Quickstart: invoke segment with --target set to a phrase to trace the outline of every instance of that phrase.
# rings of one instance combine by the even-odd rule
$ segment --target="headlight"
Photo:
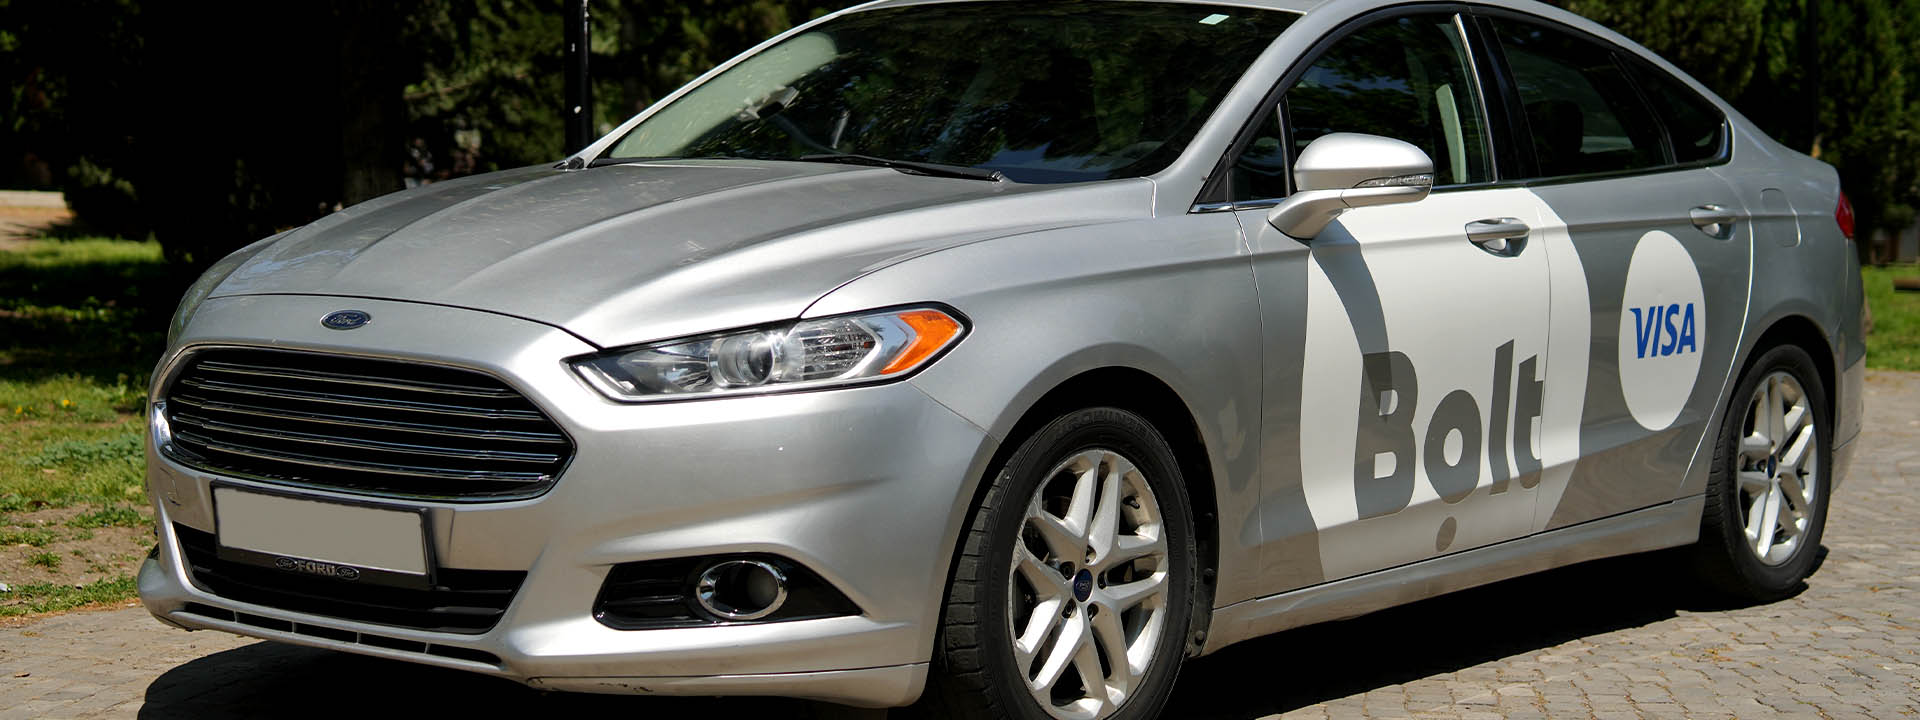
[[[615,400],[638,402],[760,393],[856,384],[901,377],[922,367],[960,339],[966,326],[949,311],[920,307],[800,321],[775,327],[705,336],[621,349],[572,361],[577,372],[595,387]]]

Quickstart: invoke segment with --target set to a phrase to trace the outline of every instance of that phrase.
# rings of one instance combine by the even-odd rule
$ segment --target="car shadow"
[[[690,717],[702,713],[723,718],[750,714],[786,718],[830,718],[833,707],[779,698],[660,698],[544,692],[507,680],[471,673],[341,652],[269,642],[261,642],[201,657],[168,670],[149,685],[138,717],[149,720],[219,717],[351,717],[356,714],[380,717]]]
[[[1300,628],[1240,643],[1186,664],[1166,716],[1197,719],[1262,717],[1469,668],[1504,658],[1545,650],[1574,640],[1652,624],[1688,612],[1719,612],[1750,606],[1704,591],[1686,575],[1689,571],[1679,550],[1593,561],[1474,588],[1350,619]],[[1828,552],[1823,545],[1816,557],[1815,572]]]
[[[1256,718],[1462,669],[1506,657],[1547,649],[1572,640],[1650,624],[1687,612],[1711,612],[1743,607],[1700,594],[1676,576],[1678,562],[1669,554],[1600,560],[1476,588],[1348,620],[1297,629],[1238,644],[1187,664],[1165,716],[1185,718]],[[165,672],[148,686],[139,716],[145,720],[212,717],[336,717],[356,713],[382,715],[588,717],[595,713],[626,717],[755,716],[827,720],[886,717],[883,713],[777,698],[670,698],[540,692],[511,681],[476,674],[340,652],[263,642],[200,657]]]

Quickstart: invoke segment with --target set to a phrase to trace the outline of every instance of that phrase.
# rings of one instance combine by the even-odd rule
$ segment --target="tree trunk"
[[[341,196],[343,205],[352,205],[401,189],[405,147],[404,54],[401,43],[401,12],[393,2],[343,2],[335,16],[339,34],[337,101],[340,114],[339,137],[342,172]]]

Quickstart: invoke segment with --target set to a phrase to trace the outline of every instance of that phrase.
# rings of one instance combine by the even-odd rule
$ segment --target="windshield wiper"
[[[839,163],[884,167],[911,173],[931,176],[999,182],[1007,179],[1001,171],[984,168],[905,160],[897,160],[865,155],[846,153],[822,153],[802,156],[796,159],[803,161]]]

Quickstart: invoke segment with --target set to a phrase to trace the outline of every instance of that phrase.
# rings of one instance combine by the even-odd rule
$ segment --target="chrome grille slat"
[[[447,385],[436,383],[421,383],[411,384],[390,382],[364,376],[316,371],[294,371],[236,363],[204,362],[199,364],[200,369],[217,373],[311,381],[467,397],[502,399],[518,397],[512,390],[494,390],[483,388]]]
[[[269,349],[219,348],[200,351],[184,361],[161,397],[173,436],[161,451],[177,462],[227,476],[370,495],[475,502],[531,497],[547,489],[571,459],[574,445],[541,409],[504,382],[480,372],[421,363]]]
[[[496,460],[522,463],[549,464],[559,459],[559,455],[489,450],[475,450],[359,440],[335,436],[287,431],[267,431],[214,421],[182,413],[174,415],[171,422],[177,425],[188,425],[211,431],[231,433],[284,441],[301,442],[347,448],[423,456]]]
[[[534,482],[544,479],[544,475],[536,473],[480,472],[463,473],[440,471],[427,468],[356,462],[350,463],[333,461],[323,458],[292,453],[281,453],[229,442],[219,441],[185,432],[176,432],[175,437],[212,451],[260,459],[355,472],[368,472],[424,478],[494,482]]]
[[[385,400],[350,395],[332,396],[315,392],[277,389],[250,384],[192,379],[181,379],[178,384],[209,392],[223,392],[289,400],[403,412],[410,412],[500,420],[544,421],[544,417],[537,412],[531,411],[478,409],[467,406],[457,406],[398,400]]]
[[[278,410],[253,405],[213,401],[189,395],[174,395],[168,401],[212,412],[235,413],[283,420],[326,424],[387,431],[425,434],[493,441],[567,445],[568,441],[560,434],[471,429],[417,423],[383,422],[343,416]]]

